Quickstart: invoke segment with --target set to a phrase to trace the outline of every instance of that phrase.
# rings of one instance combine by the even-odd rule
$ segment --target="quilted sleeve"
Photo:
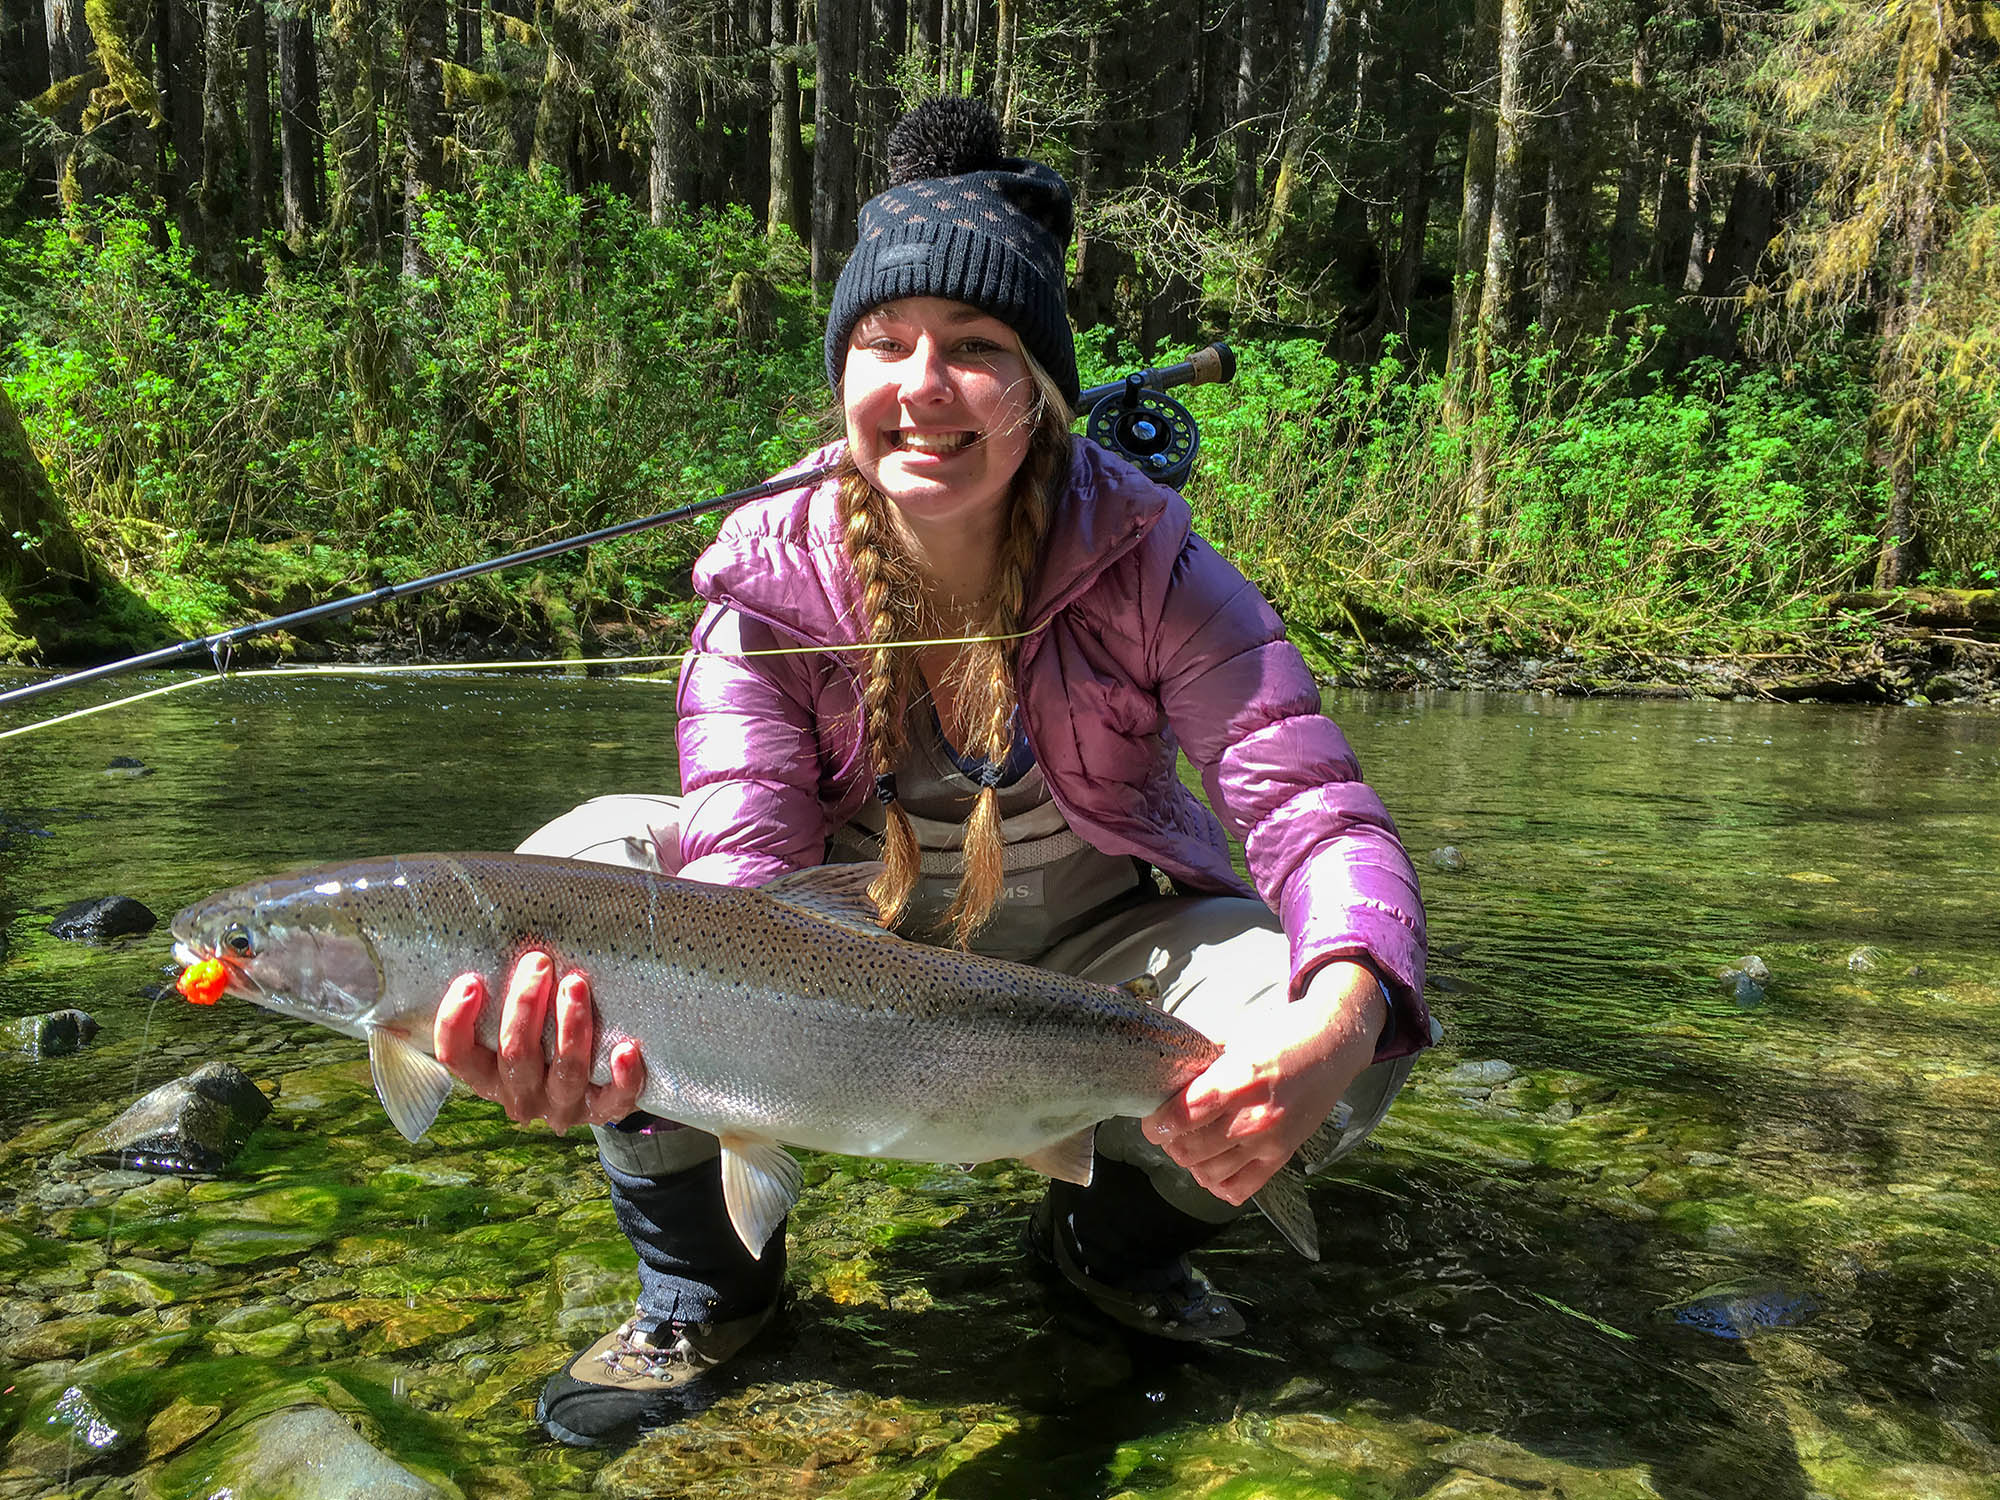
[[[1142,608],[1158,624],[1151,637],[1152,663],[1165,712],[1215,811],[1243,847],[1254,885],[1289,934],[1295,998],[1319,966],[1338,958],[1367,959],[1389,991],[1396,1023],[1379,1056],[1395,1056],[1429,1045],[1430,1023],[1424,1000],[1425,924],[1417,877],[1384,804],[1364,780],[1346,737],[1321,710],[1319,687],[1274,611],[1255,587],[1199,537],[1186,533],[1176,555],[1144,569]]]
[[[695,630],[677,691],[678,743],[682,793],[680,833],[683,878],[740,886],[761,884],[781,874],[822,862],[828,830],[822,797],[815,687],[816,655],[746,655],[799,645],[798,641],[727,606],[710,605]]]

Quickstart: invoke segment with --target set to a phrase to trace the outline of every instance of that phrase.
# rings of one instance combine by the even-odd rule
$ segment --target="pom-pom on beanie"
[[[825,355],[829,382],[839,385],[853,328],[869,310],[898,298],[932,296],[968,303],[1008,323],[1074,406],[1080,390],[1065,294],[1065,255],[1073,226],[1070,191],[1059,174],[1041,163],[1002,155],[1000,125],[986,106],[968,98],[942,97],[917,106],[898,123],[888,141],[892,185],[860,208],[857,245],[836,283],[826,334]]]

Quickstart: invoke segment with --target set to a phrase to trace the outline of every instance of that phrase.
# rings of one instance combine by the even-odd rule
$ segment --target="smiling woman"
[[[1222,1047],[1201,1075],[1146,1116],[1108,1119],[1039,1206],[1027,1235],[1032,1261],[1109,1317],[1160,1338],[1226,1339],[1246,1325],[1187,1260],[1267,1187],[1309,1209],[1282,1169],[1310,1138],[1322,1164],[1356,1148],[1383,1116],[1432,1030],[1423,1001],[1424,917],[1411,862],[1269,603],[1198,536],[1182,497],[1069,431],[1079,387],[1063,281],[1072,210],[1067,184],[1044,164],[1004,154],[991,112],[960,98],[915,109],[891,136],[892,185],[860,210],[857,248],[835,287],[824,347],[844,437],[805,461],[835,473],[735,511],[694,570],[707,604],[679,685],[681,796],[602,797],[531,836],[524,852],[605,857],[716,885],[755,886],[820,863],[882,862],[870,891],[886,925],[913,936],[1111,984],[1151,976],[1161,1005]],[[437,1013],[435,1057],[515,1117],[594,1125],[618,1220],[640,1257],[637,1310],[548,1381],[538,1413],[550,1433],[571,1443],[614,1443],[712,1400],[715,1367],[735,1357],[772,1318],[785,1285],[784,1228],[748,1249],[728,1225],[721,1135],[637,1112],[644,1066],[614,1049],[609,1082],[589,1085],[595,1019],[589,977],[533,952],[510,975],[495,1048],[478,1044],[485,981],[461,975]],[[1179,780],[1182,752],[1200,774],[1206,805]],[[1241,839],[1254,888],[1232,868],[1229,835]],[[552,1010],[555,1056],[542,1056]]]

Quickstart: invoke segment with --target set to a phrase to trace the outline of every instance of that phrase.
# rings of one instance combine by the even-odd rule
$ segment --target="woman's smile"
[[[1037,395],[1018,336],[1006,323],[963,302],[922,296],[884,304],[861,318],[850,337],[841,388],[851,455],[867,481],[895,507],[905,524],[919,531],[936,526],[996,525],[1033,433]]]

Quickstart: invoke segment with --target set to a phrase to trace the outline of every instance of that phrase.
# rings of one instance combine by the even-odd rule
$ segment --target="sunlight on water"
[[[1168,1356],[1085,1327],[1023,1271],[1014,1240],[1037,1185],[1029,1173],[815,1159],[792,1229],[791,1330],[746,1370],[747,1390],[654,1448],[606,1464],[541,1443],[525,1418],[542,1374],[623,1315],[630,1268],[581,1135],[560,1144],[460,1094],[416,1147],[387,1128],[357,1044],[228,1003],[206,1012],[157,995],[171,968],[165,933],[95,949],[50,939],[47,919],[71,900],[123,892],[159,913],[282,866],[387,852],[504,846],[586,795],[673,786],[671,689],[639,683],[441,678],[213,685],[0,746],[0,1021],[81,1006],[103,1029],[78,1055],[0,1058],[0,1349],[24,1375],[0,1405],[9,1466],[35,1465],[70,1385],[89,1398],[65,1431],[115,1430],[96,1473],[138,1473],[149,1442],[131,1438],[172,1405],[190,1430],[159,1482],[195,1484],[226,1463],[231,1413],[304,1398],[367,1410],[384,1451],[469,1493],[822,1495],[881,1471],[884,1494],[963,1497],[1542,1493],[1599,1497],[2000,1497],[2000,718],[1935,710],[1585,701],[1484,694],[1336,695],[1329,699],[1418,862],[1432,923],[1432,1002],[1447,1030],[1367,1154],[1314,1187],[1327,1259],[1309,1272],[1258,1222],[1234,1230],[1203,1257],[1221,1287],[1250,1304],[1254,1335],[1238,1348]],[[212,1182],[99,1172],[62,1153],[141,1093],[216,1057],[280,1086],[275,1113],[230,1173]],[[1767,979],[1718,978],[1755,955]],[[121,754],[151,774],[106,775]]]

